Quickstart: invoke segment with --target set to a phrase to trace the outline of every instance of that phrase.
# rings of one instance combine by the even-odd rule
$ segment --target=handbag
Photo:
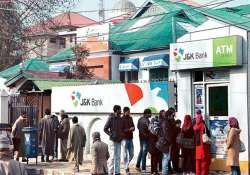
[[[246,148],[243,142],[240,140],[240,151],[241,153],[246,151]]]
[[[205,125],[205,130],[202,136],[202,139],[203,143],[207,144],[211,144],[211,142],[212,142],[207,133],[207,130]]]

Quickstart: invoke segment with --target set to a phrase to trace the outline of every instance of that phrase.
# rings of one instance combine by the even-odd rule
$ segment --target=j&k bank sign
[[[239,36],[231,36],[227,37],[213,39],[205,40],[189,42],[170,44],[170,70],[180,70],[200,68],[225,67],[223,66],[236,66],[242,64],[242,38]]]

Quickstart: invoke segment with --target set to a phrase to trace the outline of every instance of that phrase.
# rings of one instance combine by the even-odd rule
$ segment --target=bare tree
[[[1,25],[0,30],[0,70],[16,62],[21,60],[28,52],[42,46],[46,40],[46,36],[43,41],[39,36],[38,40],[32,43],[32,47],[27,47],[30,37],[45,35],[52,32],[60,26],[60,21],[51,21],[52,16],[63,10],[64,11],[73,7],[78,0],[0,0],[0,21]]]
[[[93,73],[88,66],[86,61],[88,56],[89,56],[89,50],[85,47],[81,45],[76,45],[73,49],[75,57],[76,57],[76,64],[73,68],[73,71],[67,70],[65,71],[67,76],[67,78],[82,79],[91,79],[94,75]]]

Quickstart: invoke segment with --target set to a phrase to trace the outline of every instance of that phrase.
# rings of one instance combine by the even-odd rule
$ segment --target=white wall
[[[177,118],[181,119],[183,122],[184,117],[186,114],[190,114],[191,116],[192,108],[192,98],[191,89],[192,85],[191,78],[191,72],[189,71],[184,71],[180,72],[177,72],[177,97],[178,109]]]
[[[104,126],[108,118],[109,114],[71,114],[70,117],[77,116],[80,124],[84,127],[86,134],[88,134],[89,134],[89,136],[87,135],[87,146],[89,143],[90,147],[92,144],[92,140],[91,136],[93,132],[97,131],[100,132],[102,141],[103,141],[108,144],[109,142],[109,137],[108,135],[104,133]],[[136,129],[133,136],[134,136],[133,140],[134,146],[134,157],[132,161],[134,163],[136,163],[137,157],[140,149],[139,138],[139,133],[137,127],[137,122],[139,118],[141,115],[136,114],[132,114],[130,115],[134,118],[133,119]],[[88,151],[87,147],[86,145],[85,152],[85,156],[87,156],[89,149]],[[151,162],[147,161],[147,165],[148,164]],[[92,127],[89,126],[93,125],[92,126]]]
[[[119,63],[120,65],[120,56],[118,55],[111,55],[111,79],[114,80],[120,80]]]
[[[239,35],[243,37],[243,66],[236,68],[230,68],[229,101],[229,116],[234,116],[238,118],[240,126],[242,130],[241,136],[241,140],[243,141],[246,146],[247,150],[245,154],[240,154],[240,161],[248,161],[248,155],[247,153],[249,149],[248,144],[249,139],[248,136],[248,112],[247,108],[248,100],[250,96],[247,92],[247,87],[250,88],[247,84],[247,77],[248,59],[247,48],[247,41],[250,45],[250,43],[247,39],[247,31],[243,29],[232,26],[222,27],[228,24],[226,24],[218,21],[211,19],[206,22],[200,26],[196,28],[193,32],[189,33],[178,39],[178,42],[182,42],[207,39],[226,36]],[[179,109],[178,113],[181,117],[186,111],[190,111],[192,109],[191,100],[191,73],[179,72],[177,80],[178,90],[178,103]],[[215,28],[217,27],[221,27],[216,29],[208,30],[207,29]],[[248,94],[248,99],[246,98]]]

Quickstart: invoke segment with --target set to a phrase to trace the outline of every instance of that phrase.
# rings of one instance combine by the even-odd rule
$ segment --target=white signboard
[[[169,105],[170,98],[173,99],[174,93],[169,98],[169,84],[166,82],[152,82],[152,83],[118,84],[96,85],[77,86],[71,87],[56,87],[52,89],[51,104],[52,102],[52,112],[58,112],[63,109],[67,112],[72,113],[108,113],[112,112],[114,105],[120,105],[122,108],[126,106],[130,107],[132,113],[142,113],[145,108],[150,108],[154,112],[158,112],[163,109],[167,109]]]
[[[242,38],[239,36],[231,36],[227,37],[205,40],[188,42],[171,44],[170,47],[170,70],[183,70],[187,69],[206,68],[218,67],[242,65]]]

